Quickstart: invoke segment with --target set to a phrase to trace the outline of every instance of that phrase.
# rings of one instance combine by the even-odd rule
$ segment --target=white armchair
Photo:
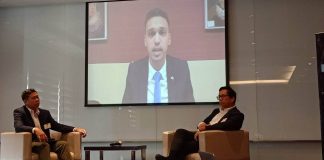
[[[1,133],[1,160],[38,160],[38,154],[32,153],[32,134],[28,132],[14,133],[16,132],[5,132]],[[57,140],[61,139],[62,140],[66,140],[69,145],[72,157],[76,160],[81,160],[81,137],[80,133],[76,132],[71,132],[66,134],[62,134],[58,132],[51,132],[51,137]],[[52,152],[50,154],[51,160],[56,160],[58,159],[56,153]]]
[[[244,130],[236,131],[229,131],[211,130],[209,131],[204,131],[199,134],[199,151],[203,152],[212,153],[217,160],[250,160],[249,149],[249,132]],[[167,131],[163,133],[162,137],[163,143],[163,156],[168,156],[169,155],[171,143],[175,132],[173,131]],[[189,154],[186,158],[186,160],[200,160],[200,154],[195,153]]]

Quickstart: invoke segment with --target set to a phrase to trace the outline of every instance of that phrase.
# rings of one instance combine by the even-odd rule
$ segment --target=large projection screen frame
[[[229,84],[228,27],[228,4],[227,0],[223,1],[225,9],[223,15],[225,18],[222,23],[218,23],[219,19],[213,19],[213,7],[208,6],[223,0],[204,0],[202,5],[198,8],[200,15],[185,10],[196,5],[191,3],[199,2],[193,0],[189,1],[183,0],[167,0],[163,1],[159,0],[146,1],[142,0],[115,0],[113,1],[94,1],[86,3],[85,60],[85,107],[92,107],[115,106],[139,106],[190,105],[209,105],[218,103],[216,97],[218,92],[218,88]],[[158,8],[167,13],[171,35],[171,44],[169,48],[174,55],[170,55],[186,62],[189,70],[194,101],[182,101],[172,100],[170,93],[172,89],[165,88],[169,90],[166,102],[152,102],[153,92],[150,98],[136,102],[128,101],[124,101],[126,96],[126,87],[128,84],[131,70],[130,64],[136,64],[137,61],[144,60],[147,56],[139,55],[143,53],[148,54],[145,39],[145,16],[150,9]],[[189,27],[182,27],[192,25],[183,23],[182,19],[187,19],[194,20],[198,19],[200,24],[203,29],[202,37],[207,39],[206,44],[199,37],[198,33],[192,31],[188,34]],[[101,17],[101,28],[94,25],[97,22],[90,18],[89,14],[93,14],[93,7],[100,13],[104,13]],[[173,4],[170,8],[174,8],[175,3],[183,4],[186,2],[185,8],[181,14],[180,4],[176,9],[168,9],[168,4]],[[169,80],[180,79],[176,76],[168,77],[167,85],[170,84]],[[211,73],[211,79],[222,78],[214,81],[204,78]],[[210,46],[217,46],[215,51],[208,52]],[[125,46],[130,47],[128,50],[136,52],[128,52],[124,50]],[[124,32],[128,32],[128,36],[119,36]],[[125,13],[126,9],[131,10],[133,14]],[[181,31],[187,33],[186,36],[181,35]],[[152,80],[145,83],[151,83],[151,91],[152,89]],[[167,69],[165,69],[165,75],[169,74]],[[183,18],[185,14],[189,14],[187,18]],[[144,71],[136,71],[135,75]],[[218,37],[223,37],[221,42]],[[172,66],[167,62],[167,67]],[[139,21],[137,25],[133,21]],[[197,48],[189,47],[197,45]],[[139,37],[137,32],[141,32]],[[212,37],[217,37],[214,41]],[[202,45],[207,47],[202,49]],[[182,62],[175,61],[177,64]],[[145,95],[149,94],[147,90]],[[133,99],[142,99],[137,97]],[[114,24],[117,20],[118,24]],[[176,25],[179,20],[178,27]],[[137,95],[144,95],[139,93]],[[124,10],[119,8],[125,8]]]

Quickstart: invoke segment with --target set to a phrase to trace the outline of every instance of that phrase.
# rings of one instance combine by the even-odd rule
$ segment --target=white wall
[[[21,92],[28,85],[39,90],[41,97],[41,107],[49,109],[55,117],[63,123],[87,128],[89,136],[83,141],[130,140],[160,140],[162,131],[180,128],[194,129],[196,124],[206,116],[216,106],[164,106],[154,107],[150,106],[106,107],[88,108],[84,107],[85,31],[85,4],[76,3],[72,4],[10,8],[0,8],[0,88],[1,92],[0,101],[0,132],[13,131],[13,109],[22,105],[20,97]],[[289,83],[255,84],[232,85],[238,92],[238,107],[244,112],[246,117],[243,128],[250,131],[250,140],[320,140],[320,120],[316,70],[315,33],[324,30],[324,12],[322,8],[324,1],[320,0],[307,1],[303,0],[275,0],[271,1],[261,0],[230,0],[229,5],[229,39],[230,81],[274,79],[283,78],[283,74],[287,73],[288,66],[296,66]]]

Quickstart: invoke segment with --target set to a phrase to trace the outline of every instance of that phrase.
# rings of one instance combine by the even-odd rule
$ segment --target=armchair
[[[31,148],[32,140],[32,134],[28,132],[22,132],[18,133],[12,132],[5,132],[1,133],[1,160],[9,159],[12,160],[37,160],[39,159],[37,154],[33,153],[32,152],[32,146]],[[71,132],[66,134],[62,134],[58,132],[51,132],[51,137],[57,140],[61,139],[62,140],[66,140],[69,145],[72,157],[76,160],[81,160],[81,137],[80,133],[76,132]],[[58,158],[56,154],[57,153],[51,152],[50,154],[51,160],[57,160]]]
[[[208,152],[213,154],[217,160],[250,160],[249,151],[249,132],[241,130],[239,131],[228,131],[212,130],[204,131],[199,134],[199,151],[204,152]],[[170,148],[174,134],[174,131],[167,131],[163,133],[162,139],[163,143],[163,155],[168,156]],[[194,153],[187,156],[185,160],[195,160],[199,159],[197,153]]]

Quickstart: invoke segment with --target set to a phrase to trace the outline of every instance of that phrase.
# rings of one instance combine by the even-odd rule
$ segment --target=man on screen
[[[183,103],[194,102],[193,93],[188,65],[186,61],[178,59],[167,54],[168,47],[171,45],[171,34],[169,28],[169,22],[167,14],[160,9],[156,8],[149,11],[146,16],[144,42],[146,49],[147,47],[148,54],[145,58],[129,64],[128,72],[126,82],[126,86],[123,98],[123,103]]]

